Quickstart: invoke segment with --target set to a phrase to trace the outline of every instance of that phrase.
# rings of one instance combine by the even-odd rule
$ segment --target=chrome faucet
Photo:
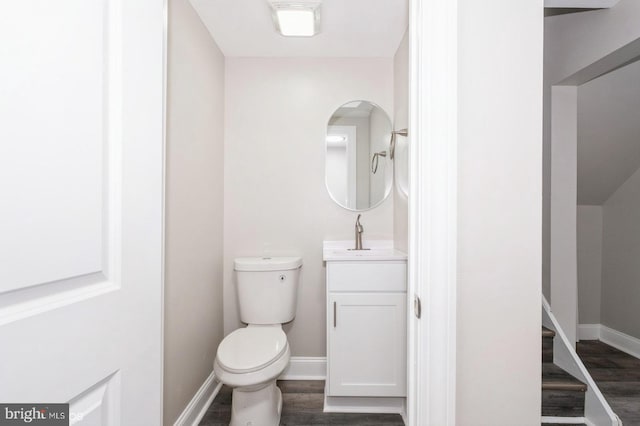
[[[360,220],[361,214],[359,214],[356,221],[355,226],[355,250],[363,250],[362,241],[362,234],[364,230],[363,226],[360,224]]]

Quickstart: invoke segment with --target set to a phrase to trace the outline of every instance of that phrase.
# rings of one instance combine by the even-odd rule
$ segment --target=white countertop
[[[403,260],[407,260],[407,254],[393,247],[393,241],[389,240],[367,240],[363,241],[364,250],[354,250],[354,241],[348,240],[343,240],[339,241],[323,241],[323,261],[378,261]]]

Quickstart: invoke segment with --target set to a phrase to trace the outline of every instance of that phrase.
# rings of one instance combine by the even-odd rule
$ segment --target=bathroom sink
[[[365,250],[354,250],[354,241],[323,241],[323,261],[360,261],[407,260],[407,254],[393,248],[393,241],[387,240],[366,240],[363,245]]]

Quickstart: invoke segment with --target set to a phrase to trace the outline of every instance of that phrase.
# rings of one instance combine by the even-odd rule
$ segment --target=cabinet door
[[[328,362],[329,396],[387,396],[400,397],[406,395],[406,293],[331,293],[329,299],[329,323]]]

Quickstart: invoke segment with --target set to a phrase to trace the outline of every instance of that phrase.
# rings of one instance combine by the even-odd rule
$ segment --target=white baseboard
[[[325,380],[326,376],[326,357],[291,357],[289,364],[283,373],[279,377],[280,380]]]
[[[601,324],[600,337],[601,341],[608,344],[637,358],[640,358],[640,340],[634,337],[602,325]]]
[[[600,334],[601,324],[578,324],[578,340],[600,340]]]
[[[208,408],[222,386],[222,384],[216,381],[213,371],[197,392],[184,410],[174,424],[174,426],[188,426],[197,425],[204,416]],[[279,378],[283,380],[324,380],[326,376],[326,357],[291,357],[290,363],[283,373]]]
[[[173,425],[176,426],[197,426],[200,421],[204,416],[208,408],[222,387],[222,383],[218,383],[213,372],[212,372],[197,392]]]
[[[640,359],[640,339],[634,337],[613,329],[601,324],[580,324],[578,327],[578,336],[579,340],[599,340],[609,345],[633,356]]]
[[[407,402],[406,397],[405,400],[403,402],[402,412],[400,414],[403,421],[404,425],[408,425],[409,423],[407,413]]]

